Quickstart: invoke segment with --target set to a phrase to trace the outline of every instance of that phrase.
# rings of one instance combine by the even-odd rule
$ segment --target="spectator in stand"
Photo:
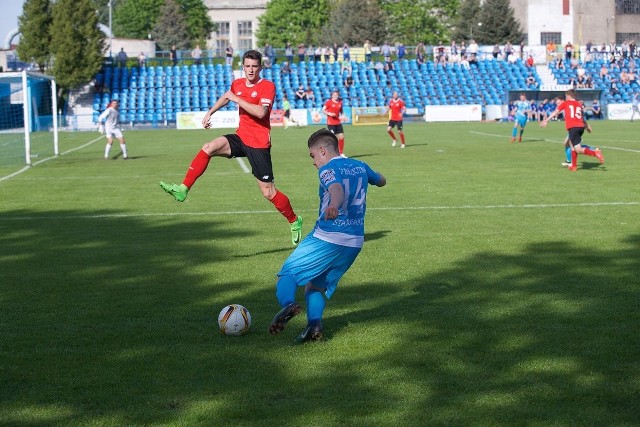
[[[562,58],[558,58],[557,60],[556,58],[556,69],[565,69],[564,60]]]
[[[312,90],[311,86],[308,86],[306,91],[305,94],[307,100],[314,101],[315,99],[315,95],[313,89]]]
[[[296,100],[306,100],[306,92],[303,85],[299,85],[299,87],[295,93]]]
[[[315,49],[313,45],[312,44],[307,47],[306,52],[307,59],[309,62],[313,62],[314,61]]]
[[[579,62],[577,58],[578,57],[572,57],[570,61],[570,69],[575,70],[579,67]]]
[[[424,53],[420,52],[422,51],[417,51],[416,54],[416,61],[418,65],[421,65],[425,63],[425,58]]]
[[[172,62],[173,66],[176,66],[178,62],[177,54],[177,50],[175,45],[172,45],[172,46],[169,53],[170,57],[170,59]]]
[[[473,65],[477,65],[477,56],[479,48],[478,45],[474,39],[471,39],[467,50],[469,57],[469,63]]]
[[[192,50],[191,54],[195,61],[196,66],[201,64],[202,51],[199,45],[200,44],[196,44],[196,47]]]
[[[425,46],[423,42],[419,42],[416,46],[415,51],[415,55],[417,59],[419,57],[417,56],[421,56],[423,59],[426,57],[426,50]]]
[[[406,54],[406,49],[403,43],[399,43],[397,47],[397,57],[399,62],[401,62],[404,58]]]
[[[265,56],[263,60],[263,69],[269,69],[272,67],[272,63],[270,58],[267,56]]]
[[[513,47],[509,40],[506,42],[504,49],[504,56],[505,60],[508,60],[509,56],[513,54]]]
[[[121,67],[126,67],[126,63],[128,58],[126,53],[124,50],[124,48],[121,48],[121,50],[118,54],[117,59],[118,65]]]
[[[458,51],[458,47],[455,40],[452,40],[450,47],[450,56],[455,57],[457,57],[459,52]],[[452,62],[459,62],[459,56],[458,58],[454,58],[454,61]]]
[[[367,39],[364,44],[363,46],[364,50],[365,60],[366,63],[370,63],[371,61],[372,53],[371,44],[369,40]]]
[[[140,52],[140,53],[138,56],[138,63],[139,67],[145,67],[146,63],[146,54],[145,56],[144,52]]]
[[[440,43],[434,48],[434,62],[438,63],[442,63],[446,62],[446,51],[445,47],[442,42],[438,42]]]
[[[587,84],[587,80],[585,75],[583,74],[579,74],[578,73],[576,82],[577,88],[586,88]]]
[[[339,50],[338,44],[334,42],[332,47],[333,51],[334,62],[338,62]]]
[[[464,56],[461,58],[460,65],[463,67],[468,70],[470,69],[470,65],[469,61],[466,56]]]
[[[636,75],[634,70],[630,68],[628,73],[627,73],[629,80],[630,84],[632,84],[636,79]]]
[[[268,59],[271,64],[272,65],[276,63],[276,57],[275,50],[271,44],[267,43],[266,43],[264,51],[265,59],[268,58]]]
[[[349,45],[346,43],[344,43],[343,48],[343,61],[345,62],[349,62],[351,61],[350,50]]]
[[[341,65],[341,69],[340,72],[343,77],[344,78],[353,76],[352,75],[352,66],[350,61],[343,61]]]
[[[627,72],[626,69],[622,69],[619,75],[619,79],[620,83],[625,85],[630,83],[630,80]]]
[[[323,57],[322,48],[321,46],[317,46],[315,49],[314,54],[314,58],[315,62],[321,62]]]
[[[327,55],[325,58],[325,62],[328,63],[330,62],[330,58],[333,57],[335,58],[335,55],[334,50],[332,46],[327,46]]]
[[[353,86],[354,82],[352,77],[351,75],[347,75],[344,81],[344,86],[346,90],[350,90],[348,89]]]
[[[534,67],[534,62],[533,55],[530,54],[527,59],[526,62],[527,67],[532,68]]]
[[[555,59],[556,55],[556,45],[553,41],[549,41],[549,43],[547,43],[547,62],[553,61]]]
[[[297,51],[299,63],[303,63],[305,60],[305,51],[306,53],[305,45],[301,43],[301,44],[298,45],[298,49]]]
[[[603,64],[600,69],[599,76],[601,79],[605,80],[607,77],[608,73],[608,69],[606,65],[604,64]]]
[[[492,54],[494,59],[497,60],[500,54],[501,54],[501,50],[499,45],[497,42],[493,47]]]
[[[391,48],[388,44],[386,40],[381,48],[381,53],[384,59],[384,62],[387,63],[391,61]]]
[[[466,59],[467,55],[467,49],[464,39],[461,43],[459,51],[461,59]],[[467,62],[468,64],[468,61]]]
[[[530,72],[526,80],[527,87],[532,88],[536,88],[538,87],[538,83],[536,77],[531,73]]]
[[[571,59],[573,55],[573,46],[570,41],[565,44],[564,50],[565,54],[565,61],[570,62]]]
[[[321,55],[325,63],[329,63],[330,58],[329,53],[329,46],[325,46],[321,48]]]
[[[524,40],[521,40],[519,47],[520,47],[520,59],[524,60],[525,43]]]
[[[589,40],[586,44],[586,52],[589,52],[590,53],[593,46],[593,44],[591,40]]]
[[[588,88],[593,88],[594,86],[592,77],[590,75],[586,75],[586,80],[585,87]]]
[[[288,61],[285,61],[282,67],[281,68],[281,74],[287,75],[291,74],[292,70]]]
[[[596,98],[592,103],[591,107],[587,110],[587,115],[594,119],[600,119],[602,118],[602,114],[601,107],[598,100]]]
[[[231,66],[233,66],[233,56],[234,52],[233,48],[231,44],[228,44],[228,45],[225,50],[225,61],[226,65]]]
[[[293,47],[292,47],[290,42],[287,42],[285,48],[285,55],[287,59],[288,64],[294,63],[293,62]]]
[[[610,90],[610,94],[616,96],[614,95],[618,95],[620,93],[616,82],[614,81],[611,82]]]

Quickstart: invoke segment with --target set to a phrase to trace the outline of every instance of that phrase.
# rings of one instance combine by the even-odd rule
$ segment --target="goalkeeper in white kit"
[[[113,137],[117,138],[120,143],[123,159],[128,159],[127,149],[122,131],[118,127],[119,110],[118,112],[119,102],[116,100],[112,100],[108,105],[106,110],[102,113],[100,115],[98,119],[100,132],[104,132],[107,138],[107,142],[104,154],[105,159],[109,159],[109,154],[113,141]]]

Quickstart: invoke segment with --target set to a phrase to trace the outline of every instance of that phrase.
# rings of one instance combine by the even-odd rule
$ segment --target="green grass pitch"
[[[577,173],[562,168],[564,123],[551,123],[545,130],[530,122],[521,143],[510,144],[510,123],[466,123],[406,124],[407,149],[393,148],[384,126],[346,126],[346,154],[363,160],[387,176],[388,186],[369,190],[365,247],[325,309],[325,341],[296,347],[292,342],[306,322],[299,315],[279,337],[266,332],[277,305],[274,294],[275,274],[292,249],[288,224],[262,196],[254,180],[236,160],[214,159],[183,204],[175,202],[158,187],[159,180],[180,182],[189,163],[204,142],[226,131],[126,131],[130,160],[122,160],[116,143],[110,162],[103,159],[104,140],[96,133],[61,133],[61,155],[13,176],[18,168],[0,167],[0,425],[240,425],[244,426],[581,425],[639,425],[640,368],[640,141],[637,122],[593,121],[594,133],[585,135],[585,143],[602,147],[606,163],[581,155]],[[305,218],[304,233],[310,232],[318,208],[317,176],[305,144],[314,127],[272,130],[276,184]],[[241,337],[225,337],[217,331],[217,312],[228,303],[243,303],[254,317],[250,333]]]

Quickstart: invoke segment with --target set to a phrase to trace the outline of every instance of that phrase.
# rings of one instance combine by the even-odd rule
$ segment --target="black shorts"
[[[581,144],[582,140],[582,136],[584,132],[585,128],[581,127],[573,127],[568,130],[568,132],[569,140],[571,145],[574,146]]]
[[[403,128],[403,122],[401,119],[400,121],[390,120],[388,123],[388,127],[392,128],[396,125],[398,130],[402,130]]]
[[[284,117],[289,118],[290,116],[290,110],[284,110]]]
[[[327,126],[330,131],[335,135],[342,134],[344,133],[342,124],[338,124],[340,125],[329,125]]]
[[[253,148],[245,145],[237,134],[228,134],[224,135],[230,144],[231,153],[228,157],[230,158],[245,157],[247,158],[252,169],[252,173],[259,181],[266,182],[273,182],[274,180],[270,148],[263,149],[261,148]]]

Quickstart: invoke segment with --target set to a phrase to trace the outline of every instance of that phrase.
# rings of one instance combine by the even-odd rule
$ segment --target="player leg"
[[[107,141],[104,152],[104,158],[107,159],[109,158],[109,154],[112,146],[113,140],[112,134],[111,133],[107,133]]]
[[[570,142],[568,134],[564,141],[564,146],[565,152],[566,160],[567,161],[562,163],[563,166],[570,166],[572,163],[572,147],[570,143]]]
[[[345,140],[344,133],[340,133],[336,134],[336,136],[338,139],[338,144],[339,152],[342,157],[346,157],[343,152],[344,150]]]
[[[127,149],[123,134],[122,133],[119,129],[115,129],[114,132],[115,137],[118,139],[120,146],[123,158],[123,159],[127,159],[128,157]]]
[[[395,147],[397,143],[396,137],[393,131],[394,123],[391,122],[393,121],[389,121],[387,128],[386,127],[387,132],[391,138],[392,140],[392,147]]]
[[[520,121],[519,143],[520,142],[522,142],[522,136],[527,123],[527,119],[525,115]]]
[[[403,130],[403,123],[404,122],[400,121],[397,124],[397,126],[399,134],[401,141],[401,148],[405,148],[406,144],[405,143],[405,138]]]
[[[511,143],[515,142],[517,133],[518,131],[519,118],[517,117],[516,116],[514,123],[513,129],[512,130],[512,134]]]
[[[172,195],[177,201],[181,202],[185,200],[189,191],[197,179],[204,173],[208,166],[211,157],[218,156],[231,157],[231,147],[228,139],[229,135],[225,135],[217,138],[205,144],[192,161],[181,184],[169,184],[164,182],[160,182],[161,188],[166,192]]]

